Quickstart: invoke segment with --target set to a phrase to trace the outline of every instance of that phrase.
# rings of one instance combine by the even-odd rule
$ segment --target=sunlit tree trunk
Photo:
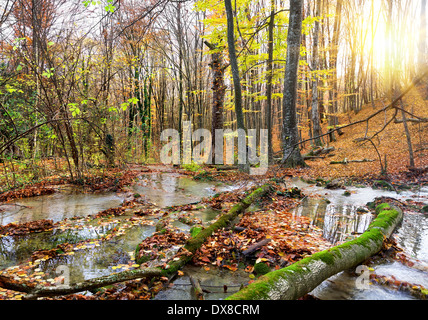
[[[421,0],[421,11],[420,20],[421,18],[420,27],[419,45],[418,56],[418,66],[420,70],[425,67],[427,62],[426,55],[426,49],[427,45],[426,42],[427,28],[426,15],[426,11],[427,1],[425,0]]]
[[[329,105],[329,125],[331,129],[332,129],[339,125],[338,118],[336,115],[331,115],[338,113],[338,85],[337,66],[337,62],[339,43],[339,39],[341,23],[342,11],[342,4],[343,0],[337,0],[336,6],[335,17],[333,28],[332,46],[330,50],[330,65],[332,70],[332,74],[331,76],[332,82],[331,101]],[[335,141],[336,139],[334,132],[330,131],[330,141]]]
[[[240,80],[239,69],[237,59],[235,46],[234,27],[233,9],[232,8],[231,0],[225,0],[225,6],[227,18],[227,35],[229,56],[233,79],[234,90],[235,98],[234,96],[235,106],[235,111],[237,119],[237,125],[238,129],[245,129],[244,119],[242,107],[242,92]]]

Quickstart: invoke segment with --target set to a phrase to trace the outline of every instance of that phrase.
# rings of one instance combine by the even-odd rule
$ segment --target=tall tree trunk
[[[374,73],[374,62],[375,64],[374,57],[374,40],[376,29],[374,23],[374,18],[375,14],[374,9],[374,1],[376,0],[372,0],[371,5],[371,15],[372,13],[371,22],[371,41],[370,62],[370,96],[373,109],[374,107],[375,109],[374,87],[375,76]]]
[[[337,66],[337,62],[339,43],[339,38],[341,26],[342,8],[343,0],[337,0],[335,16],[335,20],[334,24],[333,29],[332,49],[330,50],[332,74],[332,83],[333,89],[332,91],[331,108],[329,112],[329,126],[333,129],[339,125],[338,118],[336,115],[330,115],[338,113],[338,87]],[[330,141],[334,141],[336,140],[334,132],[330,132]],[[338,131],[339,135],[342,132]]]
[[[234,88],[235,98],[235,109],[237,124],[237,128],[243,130],[239,134],[246,131],[242,107],[242,92],[238,64],[235,47],[234,26],[234,22],[233,11],[232,7],[231,0],[224,0],[226,12],[227,22],[227,34],[229,57],[232,72]],[[240,171],[249,171],[249,166],[248,155],[245,149],[238,147],[239,158],[243,157],[239,164]],[[246,140],[246,136],[242,138]]]
[[[225,6],[227,18],[227,35],[229,56],[233,79],[234,90],[235,96],[235,111],[237,119],[237,125],[238,129],[245,129],[244,119],[242,107],[242,92],[240,80],[239,69],[237,59],[235,46],[234,27],[234,22],[233,11],[232,7],[231,0],[225,0]]]
[[[178,114],[179,112],[178,123],[178,129],[180,140],[180,144],[183,140],[183,107],[184,109],[183,102],[183,44],[182,35],[183,29],[182,31],[181,16],[181,3],[177,3],[177,37],[179,49],[179,71],[178,69],[179,77],[179,89],[178,96],[179,94],[178,101],[179,109]],[[180,152],[180,155],[183,155],[184,152]]]
[[[418,58],[418,66],[420,70],[424,70],[425,67],[427,62],[426,59],[426,52],[427,46],[426,41],[427,29],[426,12],[427,0],[421,0],[420,31],[419,39]]]
[[[427,47],[426,37],[427,35],[427,23],[426,16],[427,2],[426,0],[422,0],[421,3],[421,13],[420,20],[421,18],[420,27],[419,49],[418,52],[418,70],[425,70],[427,66],[427,51],[426,53]],[[428,84],[425,80],[425,91],[424,98],[428,100]]]
[[[212,140],[212,146],[211,151],[212,159],[212,163],[216,163],[215,155],[216,135],[216,129],[223,129],[223,109],[225,92],[224,77],[224,68],[222,60],[222,53],[217,49],[219,49],[217,44],[212,44],[206,41],[205,42],[206,46],[212,51],[211,58],[212,60],[210,66],[213,71],[213,83],[212,88],[213,92],[212,109],[212,124],[211,128]],[[216,143],[220,146],[219,142]]]
[[[316,146],[322,146],[322,142],[320,136],[322,134],[321,129],[319,108],[318,93],[318,76],[315,72],[319,69],[319,52],[318,48],[319,42],[319,38],[320,22],[316,19],[314,28],[313,45],[312,70],[315,71],[312,75],[312,95],[311,114],[311,118],[313,130],[314,144]],[[315,16],[320,18],[320,9],[321,1],[317,0],[316,3]]]
[[[403,120],[403,124],[407,142],[409,154],[409,165],[411,168],[415,168],[415,166],[413,150],[411,139],[411,136],[408,127],[407,121],[406,114],[404,110],[405,107],[403,102],[404,101],[400,100],[401,106],[401,111]]]
[[[269,23],[268,30],[268,50],[267,73],[266,79],[267,85],[266,84],[267,107],[267,119],[268,141],[268,158],[270,162],[273,157],[272,134],[272,89],[273,67],[273,54],[274,44],[273,46],[274,29],[275,21],[274,23],[275,13],[275,0],[271,0],[271,10]]]
[[[394,92],[393,89],[392,63],[393,56],[392,49],[393,36],[392,25],[392,18],[393,4],[392,0],[387,0],[388,10],[387,14],[386,31],[387,40],[389,44],[386,49],[385,66],[385,72],[386,86],[385,90],[386,96],[389,101],[392,101]]]
[[[299,134],[297,124],[297,114],[296,110],[297,104],[297,81],[300,56],[300,49],[302,29],[303,9],[303,0],[290,0],[290,13],[288,34],[287,43],[288,46],[284,81],[283,108],[282,141],[284,153],[282,163],[287,167],[306,166],[300,151],[299,144]]]

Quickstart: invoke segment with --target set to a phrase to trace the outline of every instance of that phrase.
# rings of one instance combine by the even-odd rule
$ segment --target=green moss
[[[383,203],[379,205],[375,208],[375,211],[376,215],[379,215],[381,211],[388,209],[389,210],[391,209],[389,204],[387,203]]]
[[[377,218],[370,224],[369,229],[374,228],[379,228],[384,230],[385,228],[390,226],[394,223],[400,213],[397,210],[391,209],[388,204],[385,203],[380,205],[376,208],[376,212],[378,213]]]
[[[144,255],[140,257],[135,256],[137,257],[135,261],[136,261],[137,264],[142,264],[149,261],[151,259],[150,255]]]
[[[212,175],[208,172],[204,170],[203,170],[198,173],[198,174],[193,177],[194,180],[205,181],[213,181],[214,179]]]
[[[427,213],[428,211],[428,205],[426,205],[422,207],[422,212],[423,212]]]
[[[375,188],[379,188],[391,191],[394,191],[394,187],[388,182],[384,180],[378,180],[374,182],[373,187]]]
[[[184,170],[193,172],[197,172],[197,171],[201,170],[201,166],[196,163],[192,161],[192,163],[190,164],[184,164],[181,166]]]
[[[254,270],[257,274],[262,275],[269,273],[271,271],[269,267],[269,266],[262,262],[258,263],[257,262],[254,266]]]
[[[190,231],[191,237],[194,238],[203,230],[203,228],[199,226],[195,226],[191,228]]]
[[[375,202],[367,202],[366,205],[369,209],[374,210],[375,210],[376,206]]]

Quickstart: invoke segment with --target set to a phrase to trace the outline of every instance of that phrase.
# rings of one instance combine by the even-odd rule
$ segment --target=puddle
[[[311,218],[311,224],[315,225],[323,230],[323,237],[331,242],[335,244],[341,242],[346,241],[349,236],[363,233],[366,230],[373,218],[373,215],[369,213],[361,213],[356,210],[362,207],[350,203],[348,204],[343,204],[335,202],[332,203],[323,198],[317,198],[307,197],[303,199],[302,204],[293,211],[293,214],[297,216],[305,216]]]
[[[61,191],[50,195],[44,195],[35,197],[19,199],[1,206],[4,211],[0,213],[0,224],[3,225],[14,222],[21,223],[44,219],[51,219],[55,222],[69,218],[80,216],[84,216],[93,215],[101,211],[111,208],[120,206],[124,199],[124,197],[112,192],[104,193],[89,193],[67,192]]]
[[[134,251],[138,244],[147,237],[153,234],[155,230],[155,226],[139,226],[130,228],[123,236],[117,237],[111,240],[98,242],[99,246],[89,245],[85,249],[77,251],[72,255],[61,255],[55,258],[40,263],[39,267],[46,273],[51,272],[61,266],[66,266],[69,273],[70,284],[114,273],[122,270],[126,267],[136,263],[132,260]],[[127,267],[125,269],[133,269]]]
[[[415,300],[417,299],[407,293],[389,289],[379,285],[369,285],[364,289],[358,289],[355,285],[357,278],[348,272],[344,271],[325,281],[316,288],[310,294],[322,300]]]
[[[0,238],[0,269],[20,264],[30,259],[33,252],[42,249],[48,250],[54,248],[60,243],[76,243],[90,239],[99,239],[114,228],[120,228],[128,222],[129,216],[116,217],[105,224],[96,223],[103,219],[90,220],[89,216],[107,209],[120,206],[124,200],[124,196],[114,193],[81,193],[65,188],[54,194],[22,199],[1,206],[4,211],[0,212],[0,223],[4,225],[13,222],[24,222],[42,219],[51,219],[55,222],[66,220],[68,224],[75,227],[64,230],[56,228],[52,231],[19,236],[8,236]],[[120,265],[124,268],[133,264],[132,256],[137,246],[141,241],[155,232],[153,217],[147,216],[145,220],[153,223],[146,225],[138,225],[127,228],[122,236],[117,236],[110,240],[98,241],[96,245],[88,245],[85,249],[76,251],[71,255],[60,255],[46,261],[41,261],[39,267],[44,272],[53,276],[56,268],[66,266],[70,277],[70,284],[120,271],[116,266]],[[199,201],[204,197],[209,197],[217,193],[236,188],[221,183],[201,182],[172,173],[166,174],[153,174],[141,177],[139,181],[133,186],[133,191],[161,207],[181,205]],[[191,212],[194,217],[201,219],[204,223],[214,219],[218,212],[209,208],[202,208]],[[186,232],[191,228],[187,225],[174,219],[173,224]],[[77,219],[70,219],[75,217],[89,217]]]
[[[356,284],[359,280],[357,276],[347,271],[344,271],[328,279],[311,292],[311,294],[322,300],[418,300],[408,292],[398,291],[384,286],[371,284],[362,289],[358,289]],[[373,266],[375,274],[379,276],[393,277],[402,282],[407,282],[413,284],[417,284],[428,288],[428,273],[412,268],[406,266],[396,261],[392,261]]]
[[[141,177],[137,183],[133,186],[133,190],[154,204],[162,208],[172,206],[177,206],[197,202],[206,197],[210,197],[220,192],[233,190],[239,187],[229,186],[221,183],[211,182],[201,182],[188,177],[184,177],[177,174],[149,174]]]
[[[248,274],[241,270],[231,272],[227,270],[214,267],[207,271],[199,267],[190,266],[186,266],[181,270],[184,272],[184,276],[179,277],[173,282],[173,286],[158,293],[155,298],[157,300],[192,300],[196,299],[193,288],[190,282],[189,274],[196,280],[200,281],[201,288],[206,291],[203,296],[207,300],[217,300],[226,298],[240,289],[241,285],[247,285],[250,280]],[[226,284],[226,292],[224,292],[224,287]]]
[[[401,248],[402,248],[414,258],[424,262],[428,265],[428,215],[404,213],[403,221],[401,225],[394,234],[394,236]]]

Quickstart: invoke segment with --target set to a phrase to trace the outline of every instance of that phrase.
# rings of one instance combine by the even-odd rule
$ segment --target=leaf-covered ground
[[[307,162],[310,168],[295,171],[300,175],[312,178],[321,177],[330,179],[348,177],[346,178],[366,179],[377,178],[380,173],[380,164],[378,155],[370,142],[357,142],[358,138],[371,137],[376,133],[380,132],[373,140],[380,154],[383,162],[386,155],[387,171],[391,179],[415,181],[421,180],[420,176],[409,175],[409,153],[403,123],[391,123],[381,132],[386,123],[394,116],[394,111],[390,110],[385,113],[381,113],[367,122],[343,129],[344,135],[337,137],[337,141],[328,144],[335,147],[334,156]],[[407,122],[410,131],[416,167],[421,168],[428,168],[428,122],[421,123]],[[410,112],[420,118],[428,118],[428,101],[421,96],[422,92],[420,88],[415,88],[403,99],[405,110]],[[388,105],[387,101],[378,101],[374,110],[371,105],[365,106],[358,114],[341,116],[340,124],[344,125],[366,119],[375,112]],[[330,165],[330,161],[343,161],[344,159],[353,160],[371,159],[376,161],[363,163],[350,163],[346,165]],[[398,112],[397,119],[402,120],[401,112]],[[307,142],[305,152],[309,151],[309,144]],[[407,114],[406,118],[413,118]],[[327,136],[324,141],[328,141]],[[324,129],[324,133],[328,130]]]

